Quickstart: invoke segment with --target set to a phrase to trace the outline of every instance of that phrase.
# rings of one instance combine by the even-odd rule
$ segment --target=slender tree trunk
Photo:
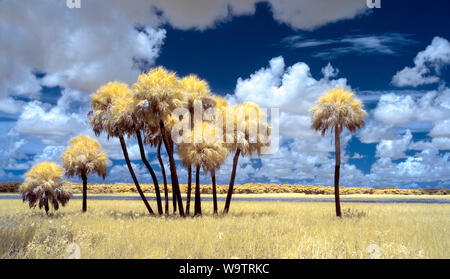
[[[173,214],[176,214],[177,210],[177,197],[173,187],[173,184],[172,187],[172,198],[173,210]]]
[[[87,211],[87,177],[85,173],[83,172],[81,176],[82,176],[83,186],[83,191],[82,189],[83,194],[82,201],[82,211],[85,212]]]
[[[186,208],[186,216],[189,216],[190,212],[190,202],[191,198],[192,182],[192,166],[188,166],[188,184],[187,191]]]
[[[175,161],[173,155],[173,148],[172,144],[170,144],[165,131],[164,123],[160,120],[160,128],[164,144],[166,148],[167,153],[169,157],[170,169],[171,174],[172,190],[173,191],[178,202],[178,207],[180,216],[184,217],[184,212],[182,200],[176,170],[176,166]]]
[[[195,210],[194,216],[201,216],[202,214],[201,206],[201,202],[200,183],[200,166],[197,166],[196,169],[196,178],[195,197],[195,207],[194,212]]]
[[[143,192],[136,177],[135,173],[130,162],[128,153],[125,141],[123,137],[124,136],[119,137],[122,149],[128,168],[136,187],[150,215],[154,215],[154,213]]]
[[[46,195],[46,197],[44,201],[44,206],[46,213],[46,215],[48,215],[49,209],[49,205],[47,196],[49,195]]]
[[[176,192],[174,189],[173,184],[172,185],[172,196],[173,210],[173,214],[176,214],[177,210],[177,202],[178,200]],[[170,139],[168,139],[168,140],[170,147],[171,151],[172,149],[172,153],[173,155],[174,145]],[[178,177],[177,180],[178,182]],[[176,166],[175,167],[176,169]],[[181,194],[181,191],[180,192]]]
[[[177,204],[178,200],[176,192],[174,188],[173,183],[171,184],[172,192],[172,200],[173,210],[173,214],[175,215],[177,211]],[[173,147],[174,147],[170,140],[168,138],[168,140],[172,154],[173,154]],[[176,170],[176,165],[175,168]]]
[[[215,171],[214,169],[212,170],[211,171],[212,184],[213,196],[213,202],[214,214],[217,215],[218,213],[217,195],[216,186],[216,182]]]
[[[335,173],[334,180],[335,196],[336,216],[341,217],[340,197],[339,194],[339,186],[340,166],[340,160],[341,162],[340,155],[340,136],[341,128],[337,125],[336,124],[335,131]]]
[[[161,149],[162,139],[161,139],[158,144],[157,151],[157,155],[161,170],[163,178],[164,186],[165,204],[165,214],[168,215],[169,213],[169,199],[168,194],[167,181],[164,164],[161,157]]]
[[[226,201],[223,214],[227,214],[229,211],[229,209],[231,201],[233,190],[235,179],[237,166],[239,157],[241,150],[238,148],[233,159],[233,167],[228,190],[227,195]]]
[[[141,158],[144,164],[147,168],[151,175],[154,185],[157,203],[158,210],[158,214],[162,216],[163,212],[161,198],[159,186],[156,175],[153,169],[148,161],[146,157],[145,151],[142,139],[140,130],[138,130],[137,132],[136,130],[136,135],[140,151]]]

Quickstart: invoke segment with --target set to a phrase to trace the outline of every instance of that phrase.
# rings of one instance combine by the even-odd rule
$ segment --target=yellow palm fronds
[[[203,167],[204,171],[209,171],[217,169],[224,163],[229,151],[222,142],[220,135],[222,132],[218,128],[211,124],[206,122],[203,122],[201,127],[196,127],[189,137],[186,137],[184,142],[178,144],[178,154],[182,160],[182,161],[185,166],[199,166]],[[195,137],[195,133],[200,133],[200,140],[197,141]]]
[[[70,198],[71,194],[71,189],[68,185],[64,185],[61,180],[63,175],[63,170],[58,164],[51,162],[43,162],[34,166],[31,170],[27,172],[25,182],[21,185],[20,190],[24,201],[28,200],[30,208],[34,206],[39,202],[39,208],[45,206],[47,211],[49,200],[56,211],[59,207],[59,202],[64,206]]]
[[[215,104],[215,108],[222,110],[225,110],[229,105],[225,98],[216,95],[212,95],[213,100],[214,98]]]
[[[232,143],[229,143],[230,137],[230,131],[227,131],[225,138],[229,137],[227,141],[229,149],[236,150],[238,147],[243,155],[250,155],[256,152],[259,156],[262,152],[263,148],[270,146],[270,136],[271,128],[269,124],[267,123],[265,114],[258,105],[250,102],[246,102],[232,107],[228,107],[226,118],[225,131],[229,127],[234,127],[231,137],[234,137]]]
[[[199,79],[196,75],[190,75],[179,80],[186,99],[186,105],[190,112],[193,113],[194,107],[194,102],[197,101],[201,102],[202,105],[205,110],[214,106],[215,105],[215,101],[211,93],[208,83],[204,80]]]
[[[109,123],[110,119],[110,115],[108,115],[111,104],[113,101],[120,97],[129,95],[131,91],[128,86],[124,83],[114,82],[110,82],[105,85],[100,87],[91,97],[91,110],[89,113],[89,122],[93,129],[96,135],[99,135],[101,132],[106,130],[107,126],[112,127],[112,123]]]
[[[132,86],[133,90],[133,96],[137,102],[136,108],[140,111],[138,114],[147,116],[146,118],[151,117],[155,118],[158,124],[160,119],[165,122],[173,111],[177,108],[184,107],[185,105],[185,94],[184,94],[179,80],[175,73],[168,71],[162,67],[158,67],[148,71],[148,72],[140,75],[137,82]]]
[[[318,100],[316,106],[310,109],[310,112],[312,116],[312,128],[318,131],[321,131],[323,136],[328,129],[338,127],[342,128],[345,127],[352,132],[365,125],[364,120],[367,114],[364,110],[361,101],[354,97],[353,93],[340,87],[338,87],[330,90]]]
[[[96,173],[104,179],[106,177],[107,169],[107,154],[101,151],[101,147],[97,140],[93,139],[86,135],[82,135],[72,139],[69,146],[61,157],[66,176],[69,177],[77,176],[81,178],[83,174],[87,176],[92,173]]]
[[[131,136],[135,134],[137,130],[143,129],[147,125],[143,115],[137,115],[136,109],[137,101],[133,97],[131,89],[128,93],[122,95],[115,98],[112,102],[109,108],[108,112],[108,116],[109,120],[105,128],[110,136],[117,137],[126,135]]]

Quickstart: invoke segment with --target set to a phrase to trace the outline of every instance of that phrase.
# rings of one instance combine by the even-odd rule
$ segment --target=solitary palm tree
[[[162,67],[158,67],[150,70],[146,73],[140,75],[137,82],[133,86],[133,98],[137,101],[136,112],[150,126],[159,127],[164,144],[169,158],[172,186],[178,205],[180,216],[184,216],[184,210],[179,185],[174,156],[174,144],[168,132],[171,128],[171,123],[170,119],[172,112],[177,108],[185,107],[185,95],[182,91],[179,79],[174,72],[170,72]]]
[[[196,180],[194,216],[202,215],[200,189],[200,169],[202,166],[205,173],[208,171],[211,173],[213,190],[213,197],[214,213],[217,214],[217,198],[215,180],[215,170],[219,168],[225,161],[228,154],[228,150],[223,144],[221,137],[217,136],[218,128],[207,122],[203,122],[200,127],[196,127],[189,137],[186,138],[182,143],[178,144],[178,153],[184,165],[187,166],[192,165],[196,167]],[[194,141],[195,133],[200,133],[201,141]],[[220,135],[223,133],[220,130]]]
[[[100,87],[91,97],[91,110],[88,115],[90,124],[93,128],[94,132],[97,136],[104,131],[108,137],[118,137],[120,141],[121,146],[127,166],[137,189],[149,213],[153,215],[154,213],[143,192],[140,186],[130,161],[124,137],[128,131],[129,125],[122,125],[125,123],[130,123],[134,120],[126,118],[127,114],[122,114],[121,106],[125,103],[133,100],[130,96],[131,91],[125,83],[111,82],[106,85]]]
[[[248,102],[243,104],[231,107],[224,108],[226,112],[224,130],[225,128],[225,137],[229,150],[234,151],[233,166],[224,209],[224,214],[229,212],[233,191],[239,156],[250,156],[255,153],[257,153],[259,157],[262,153],[263,149],[270,145],[270,136],[271,128],[265,119],[265,115],[258,105]],[[227,126],[233,128],[231,132],[227,130]]]
[[[83,192],[82,211],[86,213],[87,207],[87,177],[91,174],[96,173],[104,179],[106,177],[107,169],[107,154],[101,151],[101,147],[97,140],[91,138],[86,135],[82,135],[72,139],[71,138],[70,145],[63,154],[61,158],[65,171],[65,175],[69,178],[76,176],[81,178],[83,182]]]
[[[361,101],[354,97],[353,93],[342,88],[338,87],[330,90],[324,95],[318,99],[315,107],[311,108],[310,112],[312,116],[312,128],[317,131],[321,131],[322,136],[324,136],[327,130],[334,130],[335,136],[335,173],[334,177],[335,199],[336,215],[341,218],[341,212],[339,192],[340,158],[340,135],[344,127],[347,128],[350,132],[354,132],[361,127],[365,125],[364,120],[367,114],[362,107]]]
[[[69,186],[63,184],[61,181],[63,174],[63,170],[58,164],[51,162],[43,162],[34,166],[31,170],[27,172],[25,182],[21,185],[20,190],[24,203],[27,199],[30,208],[35,207],[38,202],[40,210],[43,206],[48,215],[49,207],[49,200],[55,211],[59,209],[59,203],[63,206],[68,202],[72,194]]]

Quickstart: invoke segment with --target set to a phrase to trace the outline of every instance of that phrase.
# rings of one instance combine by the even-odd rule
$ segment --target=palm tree
[[[43,206],[48,216],[49,209],[49,200],[55,211],[59,209],[59,204],[65,206],[72,194],[69,186],[62,183],[61,181],[63,174],[63,170],[58,164],[51,162],[43,162],[34,166],[31,170],[27,172],[25,182],[20,186],[20,190],[24,202],[28,200],[30,208],[35,207],[38,202],[40,210]]]
[[[237,106],[222,108],[226,111],[224,125],[226,142],[229,150],[235,152],[233,159],[233,166],[224,209],[224,214],[229,212],[233,191],[239,156],[250,156],[256,152],[260,156],[264,148],[268,147],[270,144],[270,136],[271,128],[265,119],[266,119],[265,115],[258,105],[248,102]],[[233,128],[231,136],[226,129],[227,126]],[[230,136],[232,140],[230,143]]]
[[[180,80],[183,92],[185,93],[186,103],[186,107],[189,112],[190,127],[192,130],[197,121],[193,117],[197,114],[194,113],[195,110],[202,109],[202,111],[197,111],[198,116],[203,117],[203,110],[207,110],[209,108],[214,106],[215,101],[211,95],[211,92],[208,83],[204,80],[202,80],[195,75],[190,75],[185,77]],[[187,163],[188,173],[188,185],[187,190],[186,211],[186,215],[189,215],[190,211],[190,204],[192,185],[192,165]]]
[[[367,114],[362,107],[361,101],[354,97],[353,93],[345,90],[341,87],[337,87],[326,92],[326,94],[319,98],[315,106],[311,108],[310,112],[312,116],[312,128],[317,131],[321,131],[322,136],[324,136],[327,130],[334,130],[335,136],[335,173],[334,180],[335,196],[336,216],[341,217],[340,199],[339,194],[340,157],[340,135],[344,127],[347,128],[350,132],[354,132],[361,127],[365,125],[364,120]]]
[[[138,103],[133,97],[132,91],[130,90],[125,94],[120,96],[113,100],[111,108],[111,114],[115,124],[112,133],[117,136],[126,135],[129,137],[135,137],[138,143],[141,159],[144,164],[151,175],[155,190],[158,212],[161,216],[163,213],[162,204],[158,180],[154,171],[147,159],[141,132],[142,130],[146,131],[149,124],[142,116],[137,114],[139,111],[136,107]]]
[[[169,158],[172,186],[178,205],[180,216],[184,216],[184,212],[174,157],[174,144],[169,133],[171,126],[170,116],[174,110],[185,106],[185,94],[182,92],[179,79],[174,72],[170,72],[162,67],[158,67],[148,71],[148,72],[140,75],[137,82],[133,86],[134,93],[133,94],[135,100],[137,101],[136,112],[150,126],[154,126],[159,127],[163,142],[166,148]]]
[[[196,177],[195,200],[195,204],[194,215],[198,216],[202,214],[201,207],[200,184],[200,167],[203,167],[205,174],[208,170],[211,174],[213,185],[213,195],[214,213],[217,214],[217,200],[215,180],[215,170],[219,168],[225,161],[228,154],[228,150],[224,145],[220,136],[216,137],[218,128],[212,124],[204,121],[200,127],[196,127],[191,133],[190,137],[186,137],[184,141],[178,144],[178,153],[182,161],[185,166],[190,166],[192,165],[196,167]],[[202,141],[194,141],[195,133],[200,133]]]
[[[169,212],[169,200],[168,193],[167,180],[165,171],[165,167],[162,159],[161,154],[162,137],[160,131],[159,126],[153,127],[146,125],[146,127],[144,130],[145,135],[144,139],[144,143],[156,148],[157,150],[157,157],[160,167],[163,179],[164,187],[164,192],[165,202],[164,211],[167,216]],[[173,201],[174,213],[176,212],[176,199],[174,195]]]
[[[101,151],[101,147],[97,140],[93,139],[86,135],[82,135],[72,139],[71,138],[70,145],[63,154],[61,158],[65,171],[65,175],[69,178],[76,176],[81,178],[83,182],[83,192],[82,211],[87,212],[87,177],[91,174],[96,173],[104,179],[106,177],[107,169],[107,154]]]
[[[91,97],[91,110],[88,115],[90,124],[93,128],[94,133],[98,136],[101,132],[106,132],[108,137],[118,137],[120,141],[121,146],[127,166],[137,189],[150,215],[153,215],[154,213],[143,192],[140,186],[130,161],[124,137],[129,132],[128,127],[133,126],[134,120],[126,117],[130,115],[123,113],[122,107],[128,102],[132,102],[131,91],[125,83],[111,82],[106,85],[100,87]],[[126,123],[130,125],[125,125]]]

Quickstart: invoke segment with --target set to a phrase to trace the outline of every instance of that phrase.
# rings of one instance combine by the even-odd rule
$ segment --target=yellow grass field
[[[343,203],[344,217],[340,219],[334,216],[334,204],[314,202],[303,203],[283,202],[232,202],[230,215],[215,217],[211,215],[211,202],[203,202],[204,214],[202,218],[148,217],[142,201],[100,201],[88,200],[88,213],[81,214],[81,200],[71,200],[68,205],[50,216],[36,209],[31,210],[19,200],[0,200],[0,258],[64,258],[74,256],[78,246],[81,258],[450,258],[450,204],[377,204]],[[219,203],[219,208],[223,208],[223,203]]]

